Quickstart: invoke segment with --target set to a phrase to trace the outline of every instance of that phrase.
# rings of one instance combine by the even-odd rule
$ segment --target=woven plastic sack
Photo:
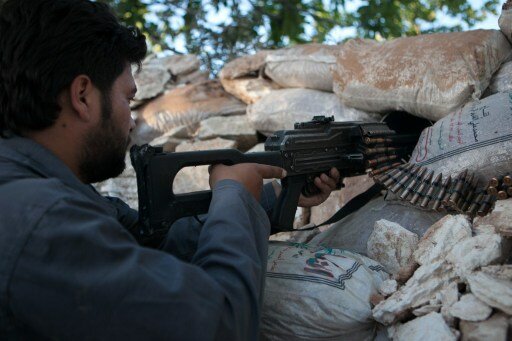
[[[269,246],[267,270],[261,325],[261,339],[266,340],[372,340],[376,325],[371,313],[370,296],[376,294],[379,283],[389,278],[379,263],[360,255],[339,249],[312,246],[305,244],[271,242]]]
[[[272,52],[269,51],[260,51],[254,55],[244,56],[236,59],[226,64],[219,74],[220,80],[225,90],[245,103],[250,104],[255,102],[275,89],[279,89],[281,87],[264,75],[265,58]]]
[[[338,45],[306,44],[274,51],[266,56],[265,74],[282,87],[289,88],[306,88],[333,92],[333,85],[332,69],[336,64],[336,54],[339,49]]]
[[[368,255],[367,250],[367,243],[377,221],[383,219],[396,223],[421,237],[427,229],[445,215],[432,211],[428,211],[414,207],[405,202],[394,198],[391,194],[386,198],[381,196],[374,199],[357,211],[335,223],[327,230],[319,234],[309,241],[310,245],[329,245],[330,247],[343,249],[363,255]]]
[[[480,187],[485,185],[491,177],[501,177],[510,173],[512,169],[512,92],[506,92],[493,95],[481,100],[470,103],[442,119],[423,131],[409,161],[435,171],[434,177],[441,172],[445,178],[449,175],[455,176],[465,169],[474,173],[479,180]]]
[[[511,45],[499,30],[474,30],[474,31],[433,34],[401,38],[384,42],[364,40],[351,40],[340,47],[334,79],[334,92],[339,95],[346,105],[370,112],[383,112],[393,110],[402,110],[417,116],[436,121],[449,114],[469,101],[479,99],[489,84],[491,77],[500,66],[512,53]]]
[[[132,140],[137,144],[146,143],[176,127],[193,125],[209,117],[225,115],[235,115],[244,114],[246,110],[246,105],[231,95],[226,92],[218,81],[210,80],[174,89],[167,92],[142,107],[138,112],[136,123],[136,127],[132,134]]]
[[[317,115],[334,116],[335,121],[379,121],[380,115],[371,114],[345,106],[335,94],[315,90],[305,89],[281,89],[272,92],[255,103],[248,106],[247,111],[248,116],[255,129],[267,135],[277,130],[288,129],[293,129],[295,122],[311,121],[312,117]]]

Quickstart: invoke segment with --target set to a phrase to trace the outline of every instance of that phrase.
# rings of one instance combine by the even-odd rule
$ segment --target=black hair
[[[7,0],[0,8],[0,137],[9,132],[18,134],[24,131],[35,131],[44,129],[53,125],[61,109],[57,102],[58,95],[80,74],[88,75],[93,83],[104,95],[108,95],[116,78],[121,75],[127,64],[140,64],[147,51],[145,38],[137,28],[124,26],[120,24],[115,15],[106,4],[83,0]]]

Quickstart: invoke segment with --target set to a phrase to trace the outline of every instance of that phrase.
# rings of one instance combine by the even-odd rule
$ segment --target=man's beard
[[[86,135],[85,142],[82,152],[81,162],[79,166],[80,174],[82,181],[86,183],[96,183],[111,178],[116,177],[122,173],[126,166],[125,161],[125,154],[130,141],[122,130],[113,123],[112,118],[112,107],[110,99],[108,95],[102,95],[101,103],[102,117],[100,124],[93,130]]]

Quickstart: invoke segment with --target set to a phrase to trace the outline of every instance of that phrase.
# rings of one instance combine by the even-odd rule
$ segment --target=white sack
[[[260,51],[253,55],[244,56],[231,61],[225,65],[219,74],[220,81],[226,91],[248,104],[254,103],[262,97],[270,93],[273,90],[281,87],[264,75],[265,58],[271,51]]]
[[[473,30],[475,31],[443,33],[400,38],[384,42],[357,39],[349,41],[340,47],[334,79],[334,92],[339,95],[346,105],[370,112],[383,112],[393,110],[403,110],[417,116],[436,121],[440,119],[471,100],[475,100],[481,97],[484,90],[488,87],[491,77],[500,66],[512,53],[511,45],[499,30]]]
[[[261,335],[263,340],[360,340],[371,339],[376,325],[372,318],[370,296],[377,293],[380,283],[389,278],[380,264],[368,258],[344,250],[311,246],[306,244],[271,242],[269,246],[267,270],[261,325]]]
[[[282,87],[289,88],[307,88],[333,92],[333,79],[331,70],[336,64],[336,54],[339,49],[339,46],[316,44],[305,44],[275,51],[266,56],[265,74]]]
[[[423,131],[409,161],[435,171],[434,177],[441,172],[445,178],[449,175],[455,176],[465,169],[474,172],[480,181],[480,185],[485,185],[491,177],[501,177],[509,173],[512,166],[512,93],[499,93],[484,99],[470,103],[427,128]]]
[[[315,116],[321,115],[328,116],[334,116],[335,121],[357,121],[376,122],[381,117],[378,115],[370,114],[351,108],[345,106],[336,95],[329,93],[315,90],[305,89],[283,89],[274,91],[253,104],[249,105],[247,109],[247,114],[255,129],[265,134],[270,134],[276,130],[293,129],[294,123],[298,122],[309,121]]]

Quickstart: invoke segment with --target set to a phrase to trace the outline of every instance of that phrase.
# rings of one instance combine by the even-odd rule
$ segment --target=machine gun
[[[212,195],[211,191],[203,191],[181,194],[174,194],[173,189],[174,178],[182,168],[201,165],[221,164],[230,165],[241,163],[257,163],[282,167],[287,171],[287,176],[281,180],[282,190],[272,211],[271,226],[275,229],[284,231],[292,229],[300,193],[308,195],[318,191],[313,182],[315,177],[335,167],[339,170],[342,178],[364,174],[370,168],[388,168],[399,164],[400,160],[412,151],[417,135],[398,135],[384,123],[335,122],[333,117],[315,116],[312,121],[296,123],[293,130],[278,131],[268,137],[265,143],[265,152],[243,153],[234,149],[182,152],[163,152],[163,148],[146,145],[132,147],[130,152],[131,160],[137,175],[139,207],[139,226],[136,237],[143,240],[161,238],[178,218],[207,213]]]

